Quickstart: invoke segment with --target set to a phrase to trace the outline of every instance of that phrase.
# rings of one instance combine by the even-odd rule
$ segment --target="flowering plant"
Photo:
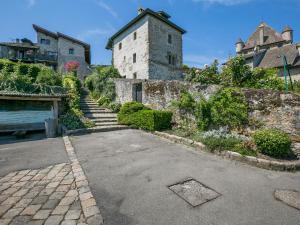
[[[64,67],[68,72],[72,72],[77,70],[80,66],[80,63],[76,61],[68,61],[70,62],[65,63]]]

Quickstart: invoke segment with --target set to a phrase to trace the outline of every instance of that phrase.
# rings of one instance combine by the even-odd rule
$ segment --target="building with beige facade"
[[[300,43],[296,44],[293,43],[293,30],[288,26],[285,27],[282,32],[278,32],[264,22],[259,25],[255,31],[249,38],[245,43],[240,37],[236,43],[236,51],[237,55],[241,55],[246,58],[246,63],[252,68],[258,67],[265,68],[277,68],[279,72],[279,76],[283,77],[284,75],[283,69],[284,65],[284,55],[287,60],[287,65],[289,69],[291,76],[293,80],[300,80]]]

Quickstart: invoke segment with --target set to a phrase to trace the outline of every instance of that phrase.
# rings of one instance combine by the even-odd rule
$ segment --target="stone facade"
[[[250,118],[261,121],[265,127],[279,128],[291,134],[300,134],[300,96],[290,93],[279,92],[268,90],[244,89],[243,90],[250,107],[249,114]],[[136,91],[134,87],[138,84],[142,86],[141,96],[140,98],[142,103],[154,109],[167,109],[173,100],[179,100],[180,94],[182,90],[197,94],[199,96],[203,96],[207,99],[214,94],[220,89],[220,86],[214,85],[210,85],[208,86],[179,81],[144,80],[139,80],[115,79],[117,99],[121,104],[135,100]]]
[[[61,72],[65,72],[64,66],[66,62],[72,61],[76,61],[80,63],[80,67],[78,68],[77,73],[80,79],[83,80],[85,76],[89,75],[91,73],[91,69],[89,68],[90,64],[90,46],[87,44],[68,36],[61,33],[54,33],[38,26],[33,24],[33,26],[37,34],[37,44],[40,48],[40,53],[54,55],[56,60],[53,66],[55,70],[56,69]]]
[[[128,79],[147,79],[170,80],[183,80],[182,63],[182,36],[185,32],[184,30],[178,27],[169,20],[170,17],[165,12],[155,12],[149,9],[140,11],[139,17],[137,17],[123,28],[110,39],[107,48],[112,50],[113,59],[112,61],[115,68],[117,68],[122,76]]]
[[[149,48],[148,43],[149,45],[148,24],[149,16],[146,16],[128,29],[119,36],[114,40],[113,55],[113,63],[114,67],[118,69],[120,74],[125,77],[132,80],[135,72],[137,74],[137,78],[142,79],[148,79],[149,69]],[[133,63],[133,54],[136,54],[136,63]],[[136,32],[136,40],[134,40],[134,32]],[[119,49],[119,44],[123,45],[121,49]]]

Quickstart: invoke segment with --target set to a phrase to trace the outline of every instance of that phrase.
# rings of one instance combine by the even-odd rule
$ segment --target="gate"
[[[142,83],[135,83],[137,84],[133,84],[133,101],[140,102],[142,103]]]

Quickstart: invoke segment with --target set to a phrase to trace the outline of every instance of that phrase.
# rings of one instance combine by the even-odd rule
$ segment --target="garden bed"
[[[160,132],[156,131],[155,134],[161,137],[165,138],[174,142],[183,144],[194,147],[198,150],[210,152],[221,156],[225,158],[231,159],[243,162],[256,167],[272,170],[285,171],[289,171],[293,172],[296,171],[300,171],[300,160],[295,158],[290,160],[276,159],[259,153],[255,156],[245,154],[241,154],[237,152],[226,150],[210,151],[203,143],[196,140],[190,136],[185,135],[185,133],[181,130],[168,130],[170,131]]]

